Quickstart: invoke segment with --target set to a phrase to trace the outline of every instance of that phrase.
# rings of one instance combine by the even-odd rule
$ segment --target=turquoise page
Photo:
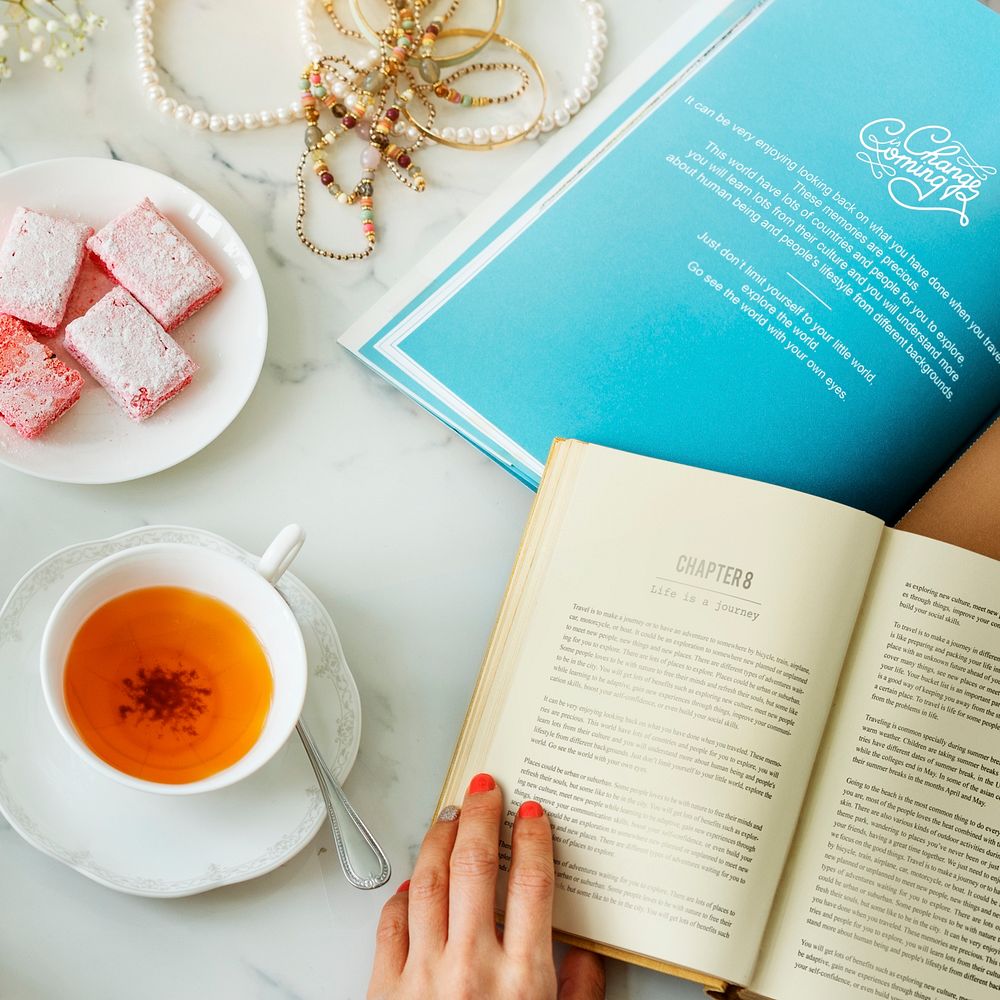
[[[553,436],[566,436],[783,485],[849,504],[893,521],[1000,408],[1000,299],[996,287],[1000,225],[1000,134],[995,113],[1000,92],[1000,17],[971,0],[942,4],[926,0],[773,0],[730,35],[716,22],[683,59],[710,49],[696,70],[679,79],[676,58],[644,82],[548,175],[369,338],[358,353],[527,481],[535,484]]]

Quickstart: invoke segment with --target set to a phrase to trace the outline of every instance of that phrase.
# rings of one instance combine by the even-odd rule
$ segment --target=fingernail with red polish
[[[517,814],[519,818],[528,819],[538,818],[544,815],[544,809],[538,802],[530,800],[526,800],[520,806]]]
[[[491,791],[497,786],[494,780],[489,774],[481,773],[473,777],[469,785],[468,790],[470,794],[474,794]]]
[[[410,880],[406,880],[400,885],[396,891],[397,894],[409,891],[408,890],[410,885]]]

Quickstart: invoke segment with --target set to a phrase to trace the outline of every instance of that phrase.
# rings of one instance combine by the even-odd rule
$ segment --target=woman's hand
[[[379,924],[373,973],[367,996],[371,1000],[603,1000],[605,993],[603,964],[596,955],[578,950],[569,952],[557,976],[552,957],[551,930],[554,876],[551,828],[540,804],[528,801],[521,804],[514,827],[503,936],[497,934],[494,916],[502,796],[491,776],[480,774],[471,780],[461,811],[451,805],[443,810],[426,836],[412,876],[384,906]]]

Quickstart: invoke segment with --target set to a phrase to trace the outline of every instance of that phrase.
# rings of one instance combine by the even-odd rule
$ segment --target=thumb
[[[558,1000],[605,1000],[605,973],[603,961],[599,955],[573,947],[566,955],[561,965],[558,976]]]

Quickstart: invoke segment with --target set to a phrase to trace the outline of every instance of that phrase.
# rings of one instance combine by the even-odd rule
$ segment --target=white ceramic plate
[[[84,371],[85,387],[78,403],[39,437],[28,442],[0,421],[0,462],[41,478],[77,483],[111,483],[139,478],[175,465],[208,445],[231,423],[249,398],[262,369],[267,339],[267,313],[262,284],[248,250],[230,224],[200,196],[173,179],[146,168],[120,161],[89,158],[66,158],[24,166],[0,175],[0,240],[6,234],[14,208],[21,206],[87,223],[96,229],[148,196],[223,275],[223,291],[172,334],[201,367],[190,385],[149,419],[135,424]],[[94,292],[71,304],[71,312],[112,286],[111,282],[87,261],[81,281]],[[79,370],[80,365],[64,353],[61,335],[44,339],[66,363]]]
[[[193,796],[160,796],[131,789],[91,769],[61,738],[45,706],[40,684],[39,647],[43,627],[56,601],[71,581],[101,558],[138,545],[164,541],[197,544],[255,563],[257,559],[223,538],[194,528],[146,527],[108,539],[71,546],[45,559],[20,579],[0,611],[0,810],[18,833],[38,849],[100,883],[123,892],[154,897],[179,897],[254,878],[272,870],[304,848],[326,820],[325,808],[312,769],[295,734],[267,765],[239,784]],[[343,781],[354,763],[360,739],[360,701],[333,623],[318,599],[288,572],[278,584],[302,626],[309,664],[305,717],[333,772]]]

